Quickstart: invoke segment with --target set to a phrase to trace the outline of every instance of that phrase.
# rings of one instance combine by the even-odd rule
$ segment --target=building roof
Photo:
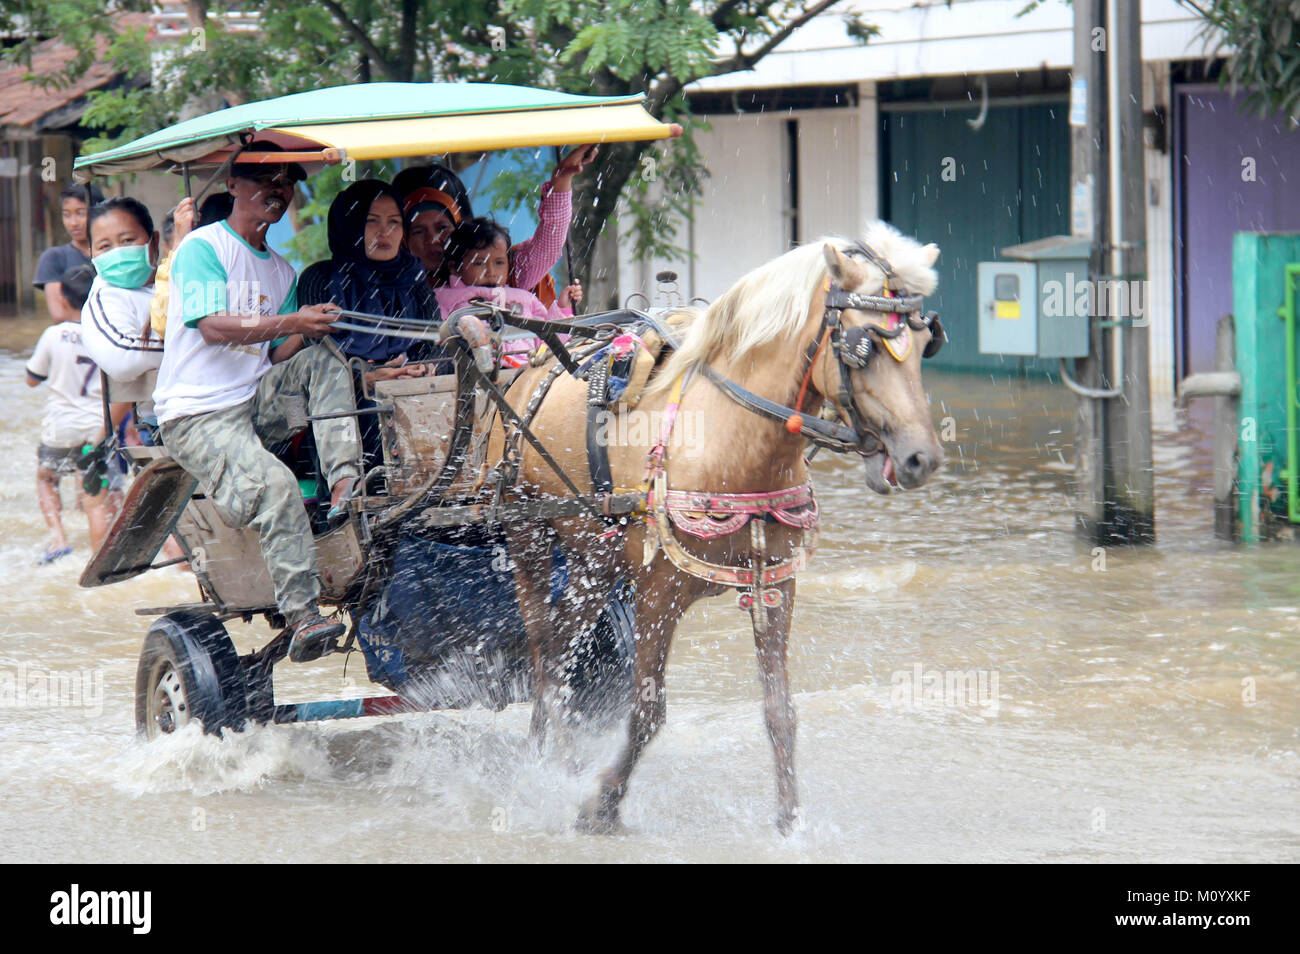
[[[1022,15],[1028,0],[843,0],[804,25],[752,69],[706,78],[688,86],[687,92],[699,92],[827,84],[1071,67],[1073,59],[1073,7],[1059,0],[1045,3]],[[1142,55],[1145,62],[1205,57],[1209,49],[1202,33],[1206,21],[1176,0],[1142,0]],[[843,21],[846,14],[855,14],[881,31],[864,46],[849,37]],[[733,52],[723,44],[720,56]]]
[[[122,75],[102,59],[94,61],[83,75],[67,86],[43,86],[29,79],[31,75],[44,76],[62,71],[76,57],[76,50],[54,38],[36,45],[30,65],[15,65],[0,71],[0,125],[9,136],[25,132],[29,135],[77,124],[86,106],[85,97],[88,92],[108,86],[120,80]],[[125,14],[119,19],[124,27],[151,27],[152,18],[147,14]],[[106,47],[106,40],[100,40],[100,51]]]

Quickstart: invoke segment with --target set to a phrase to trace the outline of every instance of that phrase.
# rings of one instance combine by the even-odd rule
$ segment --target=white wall
[[[665,268],[679,272],[679,288],[686,297],[700,296],[712,299],[731,285],[740,275],[782,253],[786,228],[782,219],[785,131],[781,123],[764,114],[709,117],[711,130],[696,133],[696,141],[711,175],[703,181],[703,195],[696,204],[694,226],[681,225],[678,244],[694,248],[697,257],[694,263],[632,260],[625,243],[620,248],[620,300],[637,291],[655,296],[654,275]],[[620,222],[620,235],[627,234],[626,218]]]
[[[1170,152],[1162,153],[1148,148],[1144,150],[1146,186],[1147,299],[1150,382],[1154,410],[1163,422],[1172,415],[1174,354],[1173,261],[1173,186]],[[1169,71],[1167,63],[1147,64],[1143,70],[1143,108],[1148,111],[1159,105],[1165,107],[1167,148],[1173,149],[1169,125]]]
[[[785,252],[789,228],[783,214],[787,194],[789,170],[786,123],[792,119],[799,123],[799,242],[812,241],[824,235],[861,236],[864,223],[876,214],[877,167],[875,85],[864,84],[871,95],[852,108],[710,116],[711,130],[697,134],[697,144],[711,172],[696,205],[694,226],[680,228],[679,239],[696,253],[693,264],[662,260],[632,261],[625,243],[620,254],[620,301],[637,290],[655,295],[654,275],[665,268],[677,271],[683,297],[715,298],[746,272]],[[620,221],[620,234],[627,234],[627,219]]]
[[[816,17],[750,70],[702,80],[689,89],[714,90],[839,83],[909,77],[1031,70],[1046,67],[1068,68],[1072,63],[1073,9],[1061,0],[1048,0],[1026,16],[1016,16],[1027,4],[1021,0],[914,0],[849,0]],[[1204,43],[1198,36],[1203,19],[1174,0],[1143,0],[1142,54],[1147,61],[1207,55]],[[842,17],[852,11],[881,30],[865,47],[848,37]],[[1127,6],[1135,0],[1119,0]]]
[[[869,171],[861,166],[857,110],[834,109],[793,113],[799,124],[799,208],[800,217],[799,242],[804,243],[825,235],[856,237],[862,234],[859,204],[860,184],[866,180],[875,185],[874,165]]]

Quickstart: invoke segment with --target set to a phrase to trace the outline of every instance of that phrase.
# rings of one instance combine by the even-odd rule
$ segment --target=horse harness
[[[648,453],[646,474],[640,486],[647,520],[642,565],[648,565],[660,549],[676,568],[699,579],[739,589],[738,606],[749,611],[757,633],[766,631],[768,610],[782,604],[778,585],[803,569],[816,544],[819,511],[810,483],[772,492],[738,494],[668,490],[665,463],[667,448],[691,370],[675,382],[664,410],[659,440]],[[755,413],[783,422],[789,432],[802,435],[820,447],[867,456],[883,449],[883,442],[862,420],[852,399],[851,371],[866,368],[879,343],[900,363],[911,350],[910,331],[927,329],[931,336],[921,356],[929,359],[947,339],[936,313],[920,314],[922,295],[892,293],[889,286],[897,278],[891,265],[862,242],[848,252],[864,256],[885,274],[885,295],[871,296],[846,291],[828,279],[821,327],[805,353],[805,371],[794,409],[757,395],[701,363],[696,369],[736,402]],[[640,337],[627,333],[590,357],[578,373],[588,379],[587,446],[590,475],[597,494],[609,494],[614,491],[605,442],[599,439],[608,405],[610,381],[619,381],[619,361],[626,362],[631,340]],[[829,344],[840,370],[838,400],[832,402],[848,424],[807,416],[801,409],[817,359]],[[748,525],[750,532],[750,566],[731,566],[707,561],[686,552],[672,529],[708,541],[738,532]],[[802,538],[788,558],[769,563],[766,526],[777,523],[800,530]],[[888,328],[871,325],[846,329],[841,321],[844,309],[876,311],[891,316]],[[671,333],[649,315],[643,316],[668,344],[673,344]],[[608,530],[606,536],[621,532],[626,520]]]

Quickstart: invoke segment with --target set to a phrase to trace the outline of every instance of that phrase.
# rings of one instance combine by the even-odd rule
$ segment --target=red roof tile
[[[29,127],[34,125],[43,117],[84,97],[86,93],[109,84],[120,75],[109,63],[98,61],[92,63],[84,75],[68,86],[44,88],[25,78],[30,75],[49,75],[63,70],[77,53],[73,48],[52,39],[41,43],[35,48],[30,65],[17,65],[0,71],[0,125]],[[119,20],[127,27],[151,26],[149,14],[125,14]],[[100,40],[101,52],[106,44]]]

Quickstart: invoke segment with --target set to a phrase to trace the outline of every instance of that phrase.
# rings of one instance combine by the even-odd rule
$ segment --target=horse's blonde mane
[[[793,337],[805,321],[814,292],[824,283],[828,270],[822,247],[828,244],[845,253],[854,242],[838,237],[825,237],[796,248],[747,273],[706,309],[680,309],[669,317],[675,324],[691,318],[684,340],[648,390],[662,390],[693,365],[724,354],[735,363],[757,348],[784,337]],[[876,221],[867,226],[863,241],[894,268],[899,284],[911,291],[929,296],[938,284],[928,249],[884,222]],[[853,290],[868,294],[880,293],[885,278],[878,268],[858,258],[868,275],[867,282]]]

